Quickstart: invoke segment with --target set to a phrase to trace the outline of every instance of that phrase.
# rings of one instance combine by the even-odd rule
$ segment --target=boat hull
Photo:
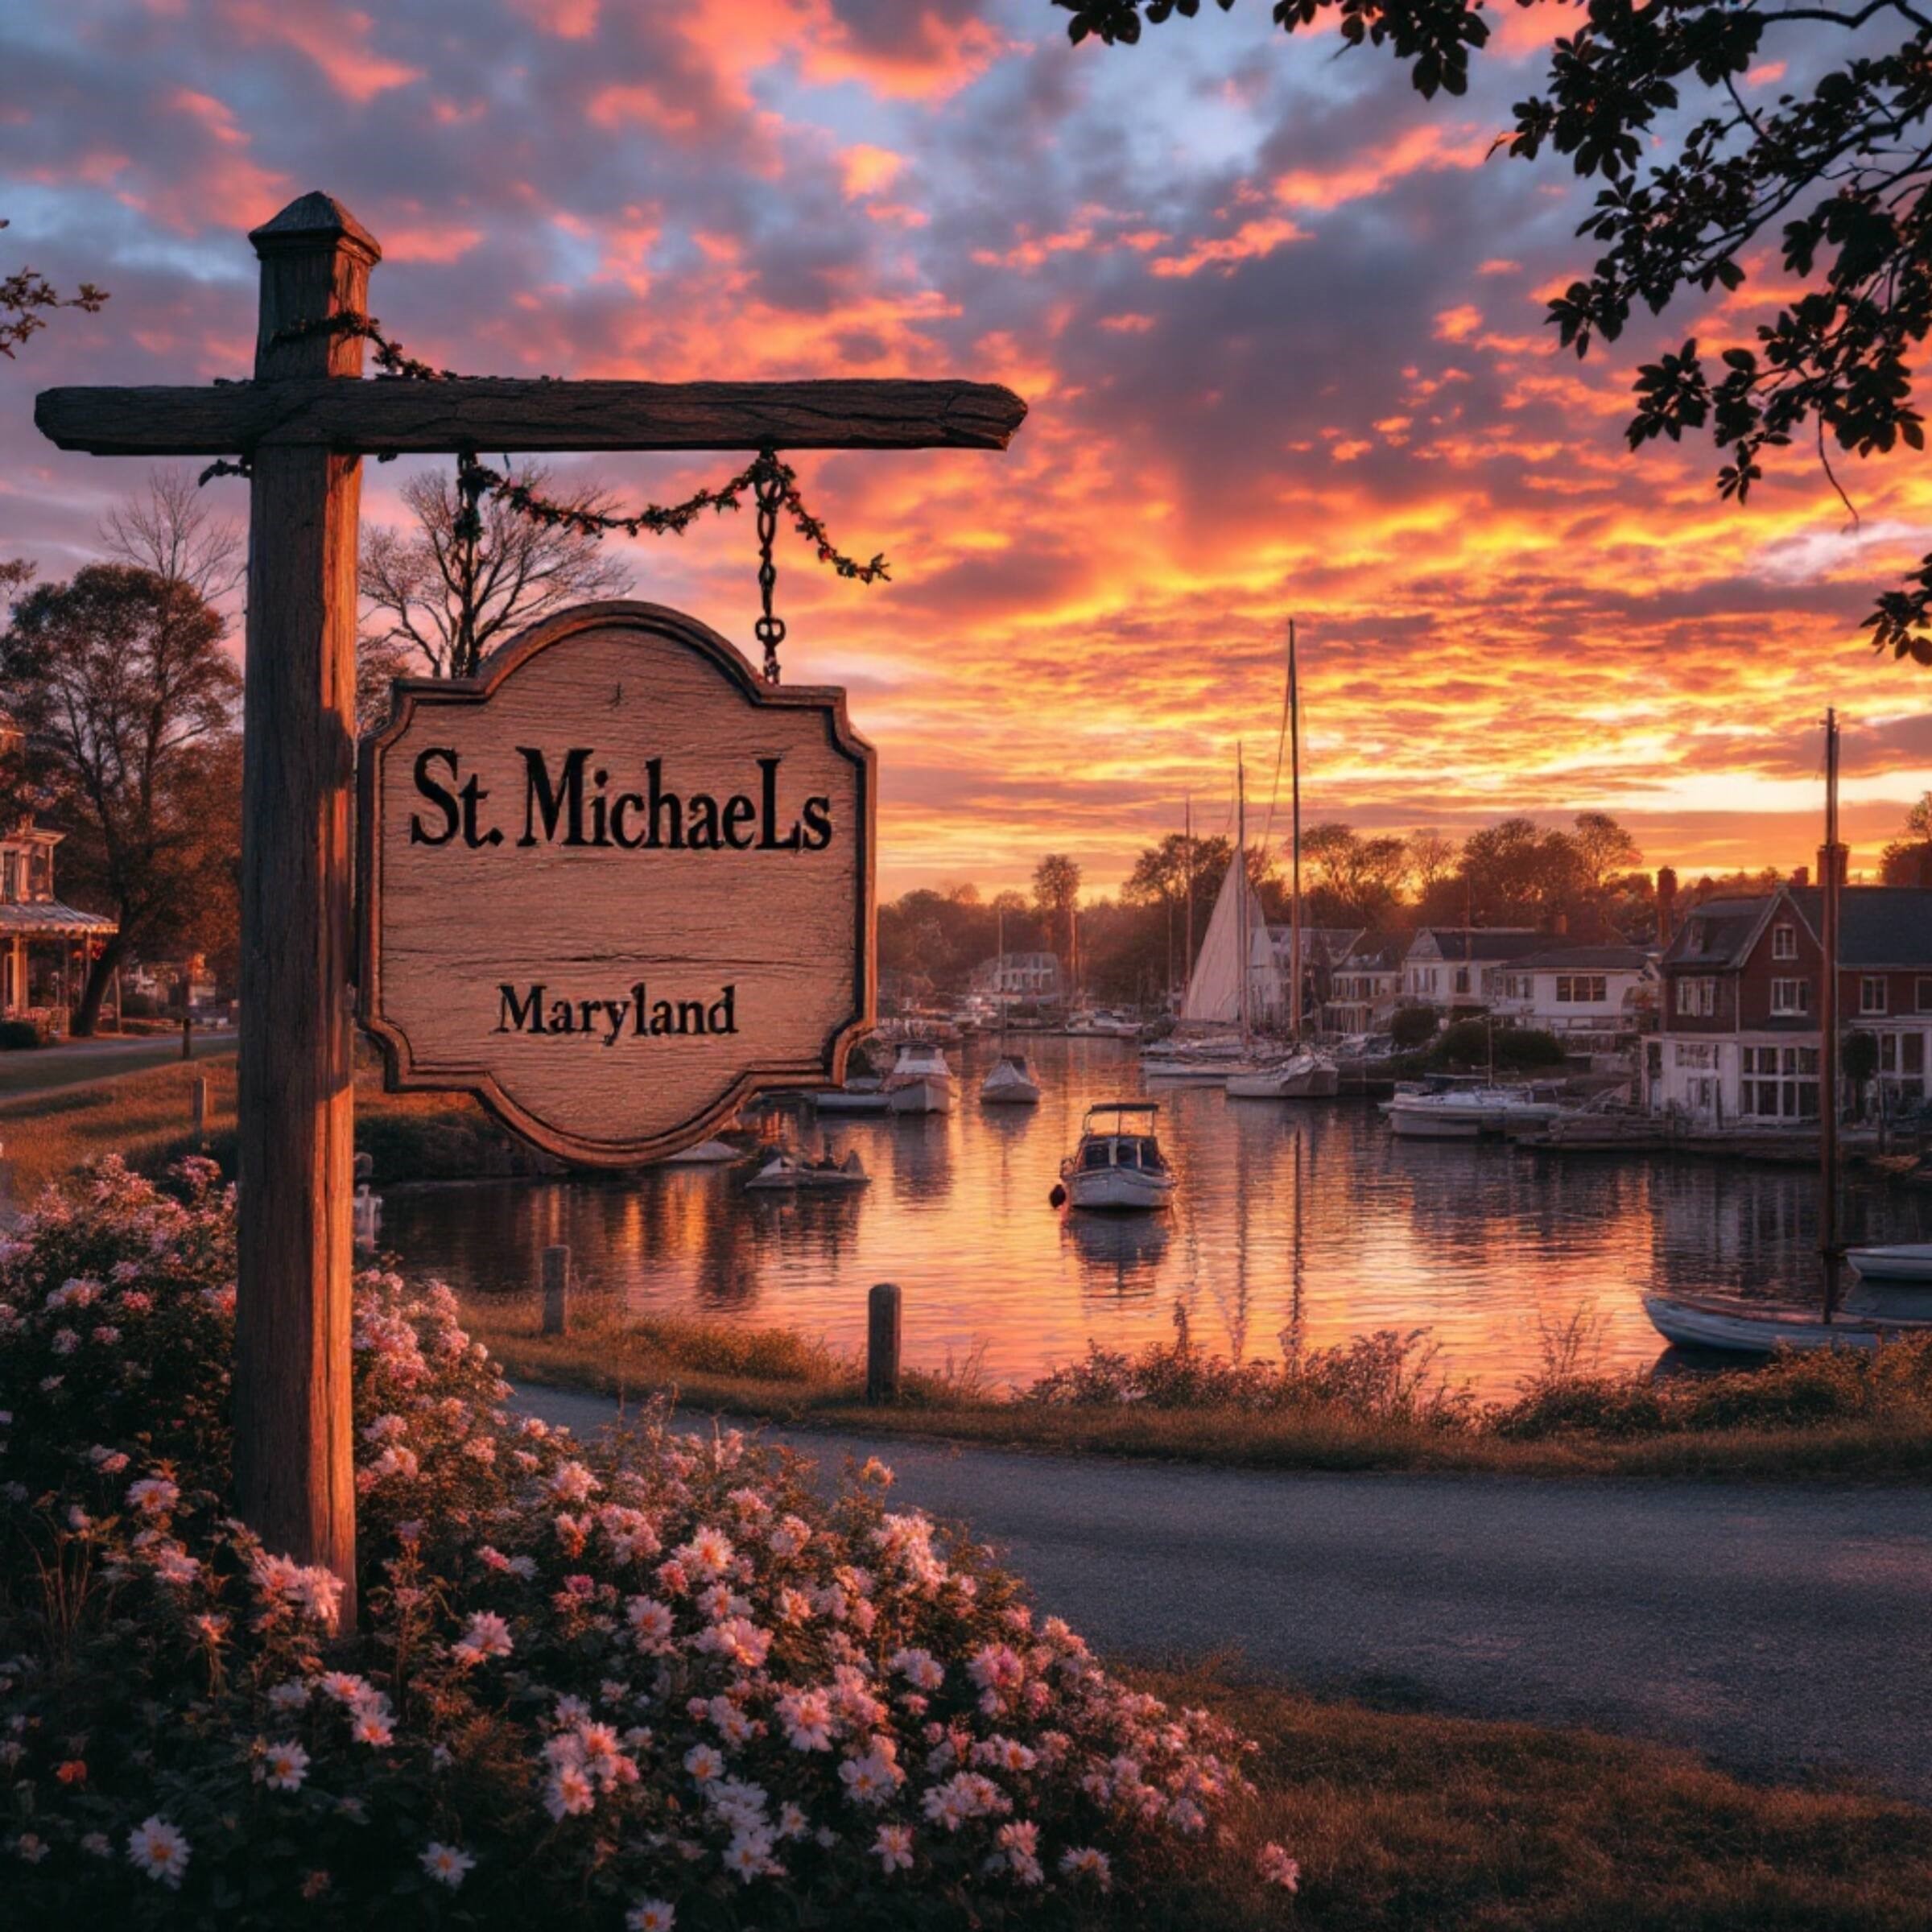
[[[1918,1244],[1889,1248],[1848,1249],[1844,1256],[1849,1268],[1862,1279],[1911,1283],[1932,1286],[1932,1245]]]
[[[1718,1298],[1648,1295],[1643,1298],[1646,1314],[1660,1334],[1673,1344],[1745,1356],[1765,1356],[1781,1347],[1806,1352],[1832,1348],[1875,1348],[1883,1341],[1903,1335],[1932,1331],[1932,1319],[1843,1314],[1827,1325],[1818,1311],[1789,1304],[1771,1304],[1758,1311]]]
[[[1042,1098],[1042,1090],[1037,1083],[1021,1076],[997,1081],[989,1075],[980,1090],[983,1104],[1007,1105],[1037,1105]]]
[[[1225,1089],[1230,1098],[1267,1100],[1331,1098],[1340,1094],[1340,1070],[1331,1067],[1318,1067],[1288,1074],[1246,1073],[1230,1075],[1225,1081]]]
[[[912,1078],[896,1084],[889,1084],[886,1092],[887,1110],[894,1114],[919,1115],[951,1113],[953,1105],[953,1084],[950,1079],[931,1075]]]
[[[1147,1212],[1163,1210],[1170,1206],[1175,1184],[1173,1176],[1142,1170],[1108,1167],[1075,1170],[1063,1176],[1069,1203],[1075,1208],[1112,1212]]]

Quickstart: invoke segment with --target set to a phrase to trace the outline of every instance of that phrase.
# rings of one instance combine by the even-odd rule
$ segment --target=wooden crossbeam
[[[61,448],[104,455],[236,456],[268,447],[312,448],[345,454],[615,451],[1005,448],[1026,415],[1026,402],[1004,386],[956,380],[835,379],[765,382],[658,382],[489,378],[345,380],[324,378],[219,384],[205,387],[68,387],[43,391],[35,406],[37,427]]]

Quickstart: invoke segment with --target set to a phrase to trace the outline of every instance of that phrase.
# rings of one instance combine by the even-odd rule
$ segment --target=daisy
[[[129,1860],[149,1876],[173,1889],[179,1889],[191,1856],[189,1843],[180,1831],[157,1815],[151,1815],[129,1833],[126,1849]]]
[[[310,1761],[308,1752],[295,1741],[284,1740],[266,1746],[259,1776],[270,1790],[288,1791],[299,1790],[306,1777]]]
[[[882,1825],[879,1830],[871,1852],[879,1858],[885,1872],[910,1869],[913,1864],[911,1827],[902,1825]]]
[[[1261,1846],[1257,1856],[1257,1870],[1264,1881],[1278,1885],[1292,1893],[1298,1889],[1300,1872],[1298,1862],[1289,1856],[1280,1844],[1270,1841]]]
[[[476,1865],[475,1857],[456,1847],[431,1841],[419,1857],[419,1864],[427,1876],[453,1890],[460,1887],[465,1876]]]
[[[171,1511],[179,1500],[180,1492],[176,1484],[165,1478],[151,1477],[138,1480],[129,1486],[126,1500],[130,1505],[145,1514],[157,1515]]]
[[[1108,1888],[1111,1873],[1110,1861],[1106,1854],[1092,1847],[1071,1847],[1060,1857],[1059,1866],[1063,1872],[1072,1876],[1092,1876],[1103,1890]]]
[[[595,1789],[584,1770],[579,1766],[568,1763],[559,1766],[546,1783],[545,1806],[553,1818],[559,1820],[567,1814],[579,1814],[593,1810],[596,1800]]]
[[[675,1909],[669,1901],[654,1899],[642,1901],[628,1911],[625,1920],[626,1932],[671,1932],[675,1923]]]
[[[684,1768],[695,1781],[701,1785],[720,1777],[724,1771],[724,1761],[720,1753],[710,1745],[700,1744],[693,1747],[686,1753],[683,1761]]]

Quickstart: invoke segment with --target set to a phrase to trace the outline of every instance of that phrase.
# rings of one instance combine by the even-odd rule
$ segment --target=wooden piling
[[[873,1285],[869,1292],[866,1401],[877,1405],[898,1400],[901,1389],[902,1292],[898,1285],[887,1282]]]
[[[209,1081],[206,1075],[199,1075],[193,1081],[192,1102],[192,1135],[197,1150],[204,1149],[207,1143],[207,1128],[209,1100]]]
[[[570,1251],[567,1245],[547,1246],[543,1252],[541,1333],[561,1336],[568,1332]]]

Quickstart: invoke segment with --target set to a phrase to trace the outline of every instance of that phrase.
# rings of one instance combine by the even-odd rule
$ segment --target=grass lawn
[[[14,1199],[27,1202],[42,1185],[94,1158],[116,1153],[137,1168],[152,1172],[194,1150],[191,1133],[192,1084],[199,1075],[210,1080],[209,1151],[233,1171],[237,1065],[232,1047],[191,1064],[180,1061],[178,1038],[163,1046],[163,1064],[104,1079],[97,1063],[87,1083],[0,1100],[0,1143],[13,1170]],[[372,1156],[377,1186],[404,1179],[453,1179],[533,1172],[536,1164],[467,1096],[426,1093],[384,1094],[378,1067],[359,1059],[356,1094],[356,1145]],[[0,1076],[13,1073],[12,1060],[35,1061],[58,1049],[8,1056],[0,1063]]]
[[[1302,1862],[1302,1888],[1290,1923],[1314,1932],[1886,1932],[1932,1923],[1932,1812],[1851,1791],[1750,1785],[1708,1768],[1689,1752],[1583,1732],[1382,1711],[1252,1685],[1210,1668],[1187,1674],[1136,1673],[1158,1695],[1213,1709],[1261,1744],[1249,1773],[1259,1788],[1265,1831]],[[1141,1927],[1220,1932],[1280,1922],[1245,1879],[1230,1876],[1221,1886],[1174,1898],[1162,1918],[1142,1918]]]
[[[516,1378],[638,1397],[667,1392],[691,1409],[853,1432],[1282,1470],[1462,1472],[1541,1476],[1774,1479],[1860,1476],[1924,1480],[1932,1477],[1932,1430],[1922,1414],[1818,1422],[1799,1426],[1732,1426],[1618,1437],[1579,1430],[1538,1440],[1513,1440],[1472,1428],[1441,1428],[1356,1414],[1331,1406],[1254,1414],[1224,1408],[1058,1406],[1016,1402],[976,1386],[972,1378],[908,1374],[898,1404],[866,1406],[859,1365],[787,1331],[744,1331],[703,1323],[613,1320],[590,1311],[563,1338],[536,1334],[534,1314],[469,1305],[464,1323]]]
[[[180,1039],[177,1033],[54,1046],[0,1054],[0,1097],[53,1090],[96,1083],[180,1063]],[[236,1049],[236,1035],[231,1032],[198,1034],[193,1041],[196,1060],[232,1057]]]

